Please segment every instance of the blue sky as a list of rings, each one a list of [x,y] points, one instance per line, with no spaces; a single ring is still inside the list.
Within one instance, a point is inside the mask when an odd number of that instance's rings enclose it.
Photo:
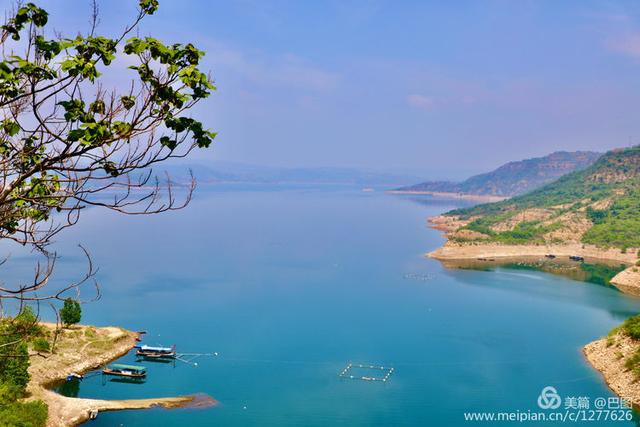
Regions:
[[[640,142],[640,5],[631,1],[331,1],[177,1],[161,0],[160,11],[142,24],[141,35],[153,35],[168,42],[191,41],[207,52],[204,68],[210,69],[220,90],[195,113],[220,134],[213,151],[198,154],[197,162],[219,160],[281,166],[346,166],[417,173],[426,177],[455,178],[486,170],[510,160],[546,154],[556,150],[602,150]],[[38,3],[50,11],[54,25],[69,35],[87,28],[89,6],[80,0],[51,0]],[[101,31],[107,33],[121,29],[135,10],[135,0],[101,1]]]

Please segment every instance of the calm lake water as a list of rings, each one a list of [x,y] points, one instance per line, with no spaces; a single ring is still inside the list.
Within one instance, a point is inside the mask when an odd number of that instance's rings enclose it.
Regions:
[[[92,426],[213,426],[467,426],[462,414],[466,411],[539,411],[536,400],[543,386],[553,385],[562,396],[612,397],[599,374],[589,367],[581,354],[581,347],[640,310],[640,302],[611,288],[529,270],[500,268],[494,271],[448,270],[422,255],[444,242],[439,233],[426,227],[426,217],[455,207],[454,202],[415,200],[382,194],[345,190],[289,189],[281,191],[200,191],[187,210],[153,217],[123,217],[95,210],[86,213],[81,224],[62,238],[59,278],[70,278],[83,265],[73,245],[82,242],[93,252],[104,294],[101,301],[85,307],[83,322],[147,331],[146,344],[177,344],[179,352],[218,352],[220,356],[196,359],[198,366],[145,362],[149,377],[143,385],[105,381],[98,375],[82,382],[78,396],[102,398],[137,398],[206,392],[221,403],[216,407],[201,409],[130,411],[101,414]],[[390,366],[396,369],[387,383],[340,379],[337,374],[350,362]],[[628,425],[632,423],[613,422],[609,425]],[[121,360],[135,362],[129,355]]]

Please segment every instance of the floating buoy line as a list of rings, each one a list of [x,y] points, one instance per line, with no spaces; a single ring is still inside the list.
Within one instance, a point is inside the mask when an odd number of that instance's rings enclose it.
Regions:
[[[175,359],[189,365],[196,367],[198,366],[198,363],[193,361],[196,359],[202,357],[217,357],[219,352],[214,352],[212,353],[180,353],[176,354]]]

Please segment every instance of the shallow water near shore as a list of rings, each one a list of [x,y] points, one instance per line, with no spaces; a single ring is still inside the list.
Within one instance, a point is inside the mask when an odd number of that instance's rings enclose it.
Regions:
[[[580,353],[582,347],[640,310],[640,300],[603,285],[582,282],[543,272],[502,267],[488,271],[448,269],[423,255],[444,242],[438,231],[427,228],[425,218],[456,207],[459,202],[409,198],[343,189],[290,189],[285,190],[199,191],[187,210],[153,217],[122,217],[95,210],[88,211],[80,224],[60,240],[61,254],[78,252],[72,246],[80,242],[89,247],[100,270],[103,299],[86,307],[83,322],[148,331],[144,343],[178,345],[178,352],[219,354],[193,360],[199,364],[139,362],[148,368],[148,379],[142,384],[115,382],[95,375],[65,393],[85,397],[122,399],[206,393],[220,401],[217,407],[198,409],[127,411],[101,414],[91,425],[234,426],[377,426],[466,425],[464,411],[540,411],[536,402],[544,386],[554,386],[562,396],[609,397],[613,395]],[[386,383],[343,379],[337,376],[351,362],[395,367]],[[60,277],[73,278],[83,267],[82,260],[67,256],[58,265]],[[634,422],[611,422],[597,425],[630,425]],[[138,364],[131,354],[120,361]]]

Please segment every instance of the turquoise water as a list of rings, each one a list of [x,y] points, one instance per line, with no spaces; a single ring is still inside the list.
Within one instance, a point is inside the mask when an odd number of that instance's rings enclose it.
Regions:
[[[600,376],[587,365],[579,349],[640,309],[640,302],[611,288],[538,272],[499,268],[494,271],[448,270],[422,254],[442,244],[440,233],[426,227],[425,217],[453,208],[453,202],[417,201],[375,193],[341,190],[288,189],[284,191],[201,191],[185,211],[152,217],[122,217],[95,210],[86,213],[81,224],[60,241],[61,253],[71,253],[79,241],[88,246],[101,270],[102,301],[85,307],[84,322],[148,331],[146,344],[176,344],[182,352],[219,352],[219,357],[197,358],[198,365],[145,363],[150,373],[145,384],[106,382],[99,376],[86,379],[77,391],[81,397],[130,398],[208,393],[221,403],[213,408],[102,413],[91,425],[234,426],[463,426],[465,411],[538,411],[536,400],[542,388],[552,384],[562,396],[612,397]],[[387,383],[346,380],[336,376],[350,361],[395,367],[395,372]],[[58,277],[71,277],[83,265],[78,258],[62,258]]]

